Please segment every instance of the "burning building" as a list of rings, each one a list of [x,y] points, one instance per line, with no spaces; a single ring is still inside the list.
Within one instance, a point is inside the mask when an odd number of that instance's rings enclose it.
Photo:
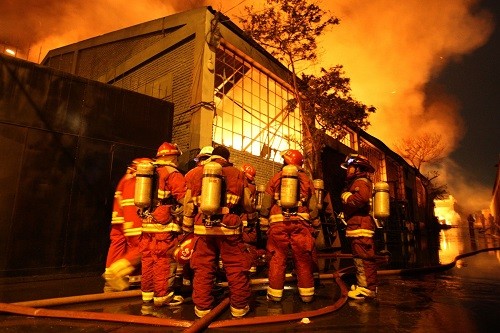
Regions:
[[[207,145],[224,144],[230,148],[232,161],[236,166],[248,161],[257,168],[256,182],[263,185],[281,166],[280,151],[290,148],[301,150],[302,132],[299,110],[283,113],[288,100],[293,98],[291,72],[257,43],[249,38],[227,17],[209,7],[202,7],[129,27],[49,51],[41,65],[117,88],[148,96],[174,106],[172,122],[161,123],[171,134],[172,141],[177,143],[184,152],[182,156],[185,170],[200,148]],[[340,194],[344,185],[345,173],[339,166],[348,153],[358,152],[366,156],[377,169],[373,181],[387,181],[390,187],[391,213],[384,229],[384,246],[390,247],[391,239],[397,248],[414,236],[414,231],[422,228],[433,216],[432,203],[427,197],[421,174],[379,140],[363,131],[352,129],[341,141],[330,139],[327,146],[322,152],[326,190],[331,194],[335,211],[340,212]],[[138,112],[140,107],[128,103],[129,112]],[[404,237],[400,236],[403,229]]]

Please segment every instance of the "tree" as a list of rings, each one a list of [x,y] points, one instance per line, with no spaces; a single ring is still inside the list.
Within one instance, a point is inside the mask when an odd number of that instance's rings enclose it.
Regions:
[[[401,156],[419,171],[421,171],[422,166],[427,163],[431,163],[436,162],[443,157],[444,146],[441,141],[442,138],[440,134],[432,133],[424,133],[418,136],[411,136],[406,138],[400,139],[400,141],[396,143],[396,149],[400,156]]]
[[[367,118],[369,112],[374,112],[375,108],[367,106],[354,100],[350,95],[350,79],[343,77],[342,66],[337,66],[326,70],[322,68],[320,77],[303,74],[300,80],[298,76],[298,62],[312,62],[317,60],[317,45],[316,40],[329,26],[338,25],[340,21],[323,10],[315,3],[304,0],[266,0],[265,8],[259,12],[255,11],[253,6],[246,6],[245,10],[247,14],[247,18],[239,18],[245,32],[265,48],[276,58],[289,68],[292,74],[292,85],[296,103],[302,118],[303,141],[302,145],[305,155],[306,167],[314,177],[322,177],[321,150],[324,145],[324,134],[329,133],[340,139],[344,134],[346,126],[357,126],[364,129],[369,125]]]
[[[401,139],[396,145],[396,152],[405,159],[408,163],[414,167],[421,173],[423,168],[428,165],[439,162],[443,158],[443,154],[445,146],[441,141],[442,138],[440,134],[434,133],[424,133],[418,136],[413,136]],[[447,193],[447,185],[443,184],[439,184],[435,181],[439,176],[439,172],[435,170],[431,170],[426,172],[423,184],[426,189],[427,193],[431,199],[442,199]]]

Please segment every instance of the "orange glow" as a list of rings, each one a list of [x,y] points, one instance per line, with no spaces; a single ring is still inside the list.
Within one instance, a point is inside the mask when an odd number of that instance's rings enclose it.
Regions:
[[[371,126],[367,131],[392,148],[397,140],[410,133],[436,132],[441,134],[450,154],[455,149],[461,138],[464,130],[460,113],[460,104],[456,97],[450,96],[440,87],[426,91],[425,87],[446,65],[457,61],[484,45],[491,36],[494,26],[493,15],[480,9],[479,0],[457,0],[451,1],[417,0],[398,1],[386,0],[348,0],[319,1],[320,6],[340,18],[340,25],[334,27],[318,41],[320,60],[314,64],[302,64],[305,72],[319,72],[321,67],[327,68],[341,64],[350,80],[353,96],[365,104],[377,107],[377,112],[370,117]],[[95,1],[89,6],[85,0],[75,0],[70,3],[46,0],[42,6],[36,0],[3,2],[0,6],[3,15],[0,24],[0,39],[19,46],[19,51],[29,55],[29,60],[38,61],[43,59],[47,51],[102,34],[208,4],[230,17],[234,23],[239,24],[237,17],[243,14],[243,6],[251,4],[240,0],[176,0],[172,1],[148,0],[133,2],[122,0],[109,0]],[[472,197],[482,199],[476,209],[487,207],[491,195],[490,189],[474,188],[470,181],[465,182],[454,174],[449,176],[447,168],[440,171],[442,181],[463,205]],[[250,3],[258,10],[265,0],[257,0]],[[248,145],[244,140],[237,145]],[[474,196],[467,192],[472,189]]]
[[[458,225],[460,221],[460,216],[455,210],[455,205],[456,201],[454,197],[450,195],[447,199],[439,200],[434,200],[435,206],[434,210],[435,216],[439,219],[440,223],[448,225]]]
[[[440,240],[439,259],[441,264],[445,264],[453,262],[458,255],[462,253],[464,248],[464,244],[460,243],[456,234],[460,232],[460,229],[454,229],[445,230],[441,230],[440,235]],[[447,236],[450,235],[450,237]]]

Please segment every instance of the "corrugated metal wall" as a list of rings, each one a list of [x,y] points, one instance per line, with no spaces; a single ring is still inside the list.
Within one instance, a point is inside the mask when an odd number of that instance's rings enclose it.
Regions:
[[[173,113],[173,104],[158,99],[81,78],[14,58],[0,56],[0,153],[2,157],[0,168],[0,277],[41,275],[103,270],[109,242],[109,229],[112,199],[116,184],[125,171],[127,165],[133,158],[154,155],[158,146],[162,141],[171,139],[171,128]]]
[[[137,90],[141,91],[143,87],[159,78],[171,75],[171,85],[172,95],[168,97],[175,106],[175,110],[173,134],[173,138],[178,145],[185,151],[189,146],[190,132],[190,122],[192,112],[188,111],[190,106],[193,86],[194,45],[195,41],[191,39],[182,42],[171,49],[145,63],[119,80],[113,82],[113,85],[131,90]]]

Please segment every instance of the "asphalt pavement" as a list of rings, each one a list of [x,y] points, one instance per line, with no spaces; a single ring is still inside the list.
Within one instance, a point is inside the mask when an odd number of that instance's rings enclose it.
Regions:
[[[440,265],[418,269],[388,269],[382,265],[379,276],[378,298],[371,301],[353,301],[345,299],[345,290],[354,280],[348,257],[329,260],[328,265],[332,270],[323,274],[317,284],[315,301],[310,304],[303,304],[298,297],[293,278],[287,284],[282,303],[268,303],[265,298],[265,283],[255,283],[251,312],[244,319],[232,319],[225,303],[227,295],[224,287],[218,288],[219,306],[224,309],[213,320],[203,324],[194,318],[192,303],[188,301],[183,306],[158,308],[142,305],[139,290],[128,292],[129,296],[124,298],[92,300],[93,295],[102,295],[102,281],[99,275],[76,276],[53,279],[25,279],[21,281],[0,281],[0,311],[0,332],[212,332],[444,332],[500,332],[500,238],[488,231],[476,230],[472,237],[467,227],[458,226],[440,232],[439,243]],[[87,301],[56,305],[44,304],[43,300],[78,299],[79,295],[87,295]],[[14,312],[7,312],[9,305],[14,305]],[[24,314],[19,314],[19,304]],[[163,326],[172,322],[174,326]],[[146,323],[140,320],[151,319]]]

